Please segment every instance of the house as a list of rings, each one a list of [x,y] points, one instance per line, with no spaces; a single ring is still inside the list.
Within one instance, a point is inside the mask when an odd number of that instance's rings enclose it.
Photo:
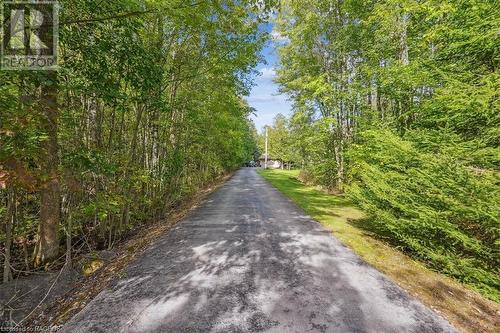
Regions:
[[[278,169],[282,167],[282,163],[280,160],[272,158],[273,157],[269,156],[267,162],[267,168],[274,169]],[[265,154],[259,158],[260,167],[265,168],[266,168]]]

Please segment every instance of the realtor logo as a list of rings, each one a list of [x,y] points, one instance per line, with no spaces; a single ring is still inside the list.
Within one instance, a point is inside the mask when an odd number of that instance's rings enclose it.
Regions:
[[[6,70],[57,70],[58,22],[57,1],[10,1],[6,0],[2,4],[1,20],[2,24],[1,34],[1,69]]]

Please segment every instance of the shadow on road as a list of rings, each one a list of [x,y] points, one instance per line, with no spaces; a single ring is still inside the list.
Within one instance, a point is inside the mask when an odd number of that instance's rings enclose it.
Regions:
[[[126,275],[115,282],[111,288],[103,292],[64,328],[63,332],[86,332],[90,331],[111,332],[307,332],[430,332],[453,331],[446,322],[421,305],[342,245],[317,223],[313,221],[251,170],[243,169],[171,232],[165,235],[128,269]]]

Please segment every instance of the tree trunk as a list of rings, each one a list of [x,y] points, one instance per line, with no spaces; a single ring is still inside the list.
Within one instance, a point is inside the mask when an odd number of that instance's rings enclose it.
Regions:
[[[44,144],[45,158],[43,169],[46,180],[41,189],[40,227],[39,227],[38,242],[35,255],[35,266],[39,266],[45,263],[56,259],[59,253],[59,246],[58,231],[60,216],[60,187],[58,171],[59,160],[58,155],[58,143],[57,139],[58,125],[57,92],[57,77],[56,72],[50,72],[46,81],[42,83],[41,92],[41,106],[44,117],[44,130],[48,138]]]
[[[411,16],[407,13],[403,13],[405,14],[402,14],[401,23],[400,45],[400,59],[404,66],[409,65],[409,51],[407,39],[408,33],[408,28],[410,17]]]
[[[30,264],[28,248],[28,241],[26,237],[27,236],[23,236],[21,240],[22,249],[24,258],[25,270],[28,271],[30,270]],[[21,219],[20,219],[21,221],[23,220]]]
[[[13,189],[8,191],[7,198],[7,212],[5,222],[5,245],[4,262],[3,279],[3,283],[6,283],[10,280],[11,276],[10,262],[11,256],[12,234],[12,231],[15,219],[16,202],[15,193]]]
[[[336,186],[337,190],[342,191],[343,191],[344,177],[344,145],[343,140],[344,139],[340,138],[335,145],[334,149],[335,153],[337,172]]]
[[[373,80],[372,79],[371,87],[370,102],[372,110],[376,112],[378,109],[378,88],[376,82]]]
[[[68,211],[69,211],[67,219],[66,242],[66,254],[65,267],[68,269],[72,267],[72,252],[71,254],[72,248],[72,217],[71,206],[69,206]]]
[[[125,178],[128,180],[130,174],[130,170],[136,158],[137,143],[138,139],[139,131],[145,107],[141,105],[137,107],[136,121],[135,123],[131,145],[129,155],[130,158],[127,164],[127,168],[125,172]],[[129,219],[130,202],[131,188],[131,184],[127,184],[125,191],[125,197],[126,199],[122,210],[122,214],[119,225],[120,231],[124,225],[128,225]]]

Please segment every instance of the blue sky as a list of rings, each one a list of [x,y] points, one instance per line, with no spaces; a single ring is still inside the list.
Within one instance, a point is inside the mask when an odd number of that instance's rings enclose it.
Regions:
[[[251,117],[255,123],[257,130],[260,132],[265,125],[271,125],[274,117],[279,113],[289,116],[291,112],[291,102],[287,100],[287,95],[278,95],[279,86],[273,80],[275,73],[275,68],[278,62],[278,56],[274,44],[270,40],[261,52],[267,63],[260,63],[256,69],[262,74],[255,79],[255,85],[252,90],[250,95],[246,98],[250,106],[257,110],[256,116]],[[270,22],[262,26],[263,29],[271,33],[273,30],[273,26]]]

